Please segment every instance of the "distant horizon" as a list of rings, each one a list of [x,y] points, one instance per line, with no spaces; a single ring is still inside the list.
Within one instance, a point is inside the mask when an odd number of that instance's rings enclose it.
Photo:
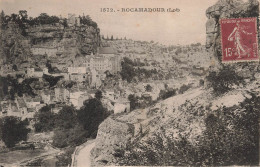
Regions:
[[[188,45],[198,43],[205,45],[206,39],[206,24],[207,18],[205,13],[207,8],[215,4],[218,0],[199,0],[201,1],[187,0],[183,1],[179,0],[166,0],[162,1],[156,0],[98,0],[94,2],[89,0],[75,0],[72,4],[70,0],[0,0],[0,10],[2,10],[8,15],[19,12],[19,10],[26,10],[29,17],[37,17],[41,13],[46,13],[51,16],[54,15],[59,17],[60,16],[66,19],[69,13],[75,14],[77,16],[88,15],[97,23],[100,30],[100,35],[104,35],[105,38],[113,36],[114,37],[131,39],[135,41],[153,41],[165,45]],[[111,13],[101,12],[101,8],[111,8],[120,10],[123,8],[176,8],[180,9],[180,12],[156,12],[152,13],[138,12],[109,12]]]

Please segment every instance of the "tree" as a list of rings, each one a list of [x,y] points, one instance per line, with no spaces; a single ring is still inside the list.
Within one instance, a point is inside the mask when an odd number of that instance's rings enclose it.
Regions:
[[[49,84],[50,88],[51,87],[55,86],[60,79],[64,77],[62,76],[57,76],[57,77],[49,75],[44,74],[43,77]]]
[[[130,109],[131,111],[137,109],[139,107],[138,98],[139,97],[134,96],[136,95],[131,94],[128,96],[128,100],[130,101]]]
[[[49,105],[47,106],[45,106],[40,109],[35,115],[35,125],[34,125],[36,133],[37,132],[44,132],[53,130],[54,126],[54,115],[51,111],[51,106]]]
[[[251,94],[252,98],[247,98],[238,106],[229,107],[225,107],[219,108],[208,115],[204,118],[206,130],[203,133],[203,137],[199,144],[201,147],[199,151],[205,155],[199,159],[202,161],[204,161],[206,166],[215,166],[240,165],[253,166],[259,163],[259,127],[258,122],[259,116],[260,98],[253,94]]]
[[[107,111],[103,106],[100,100],[99,100],[95,98],[94,99],[90,99],[85,101],[83,107],[77,112],[78,119],[80,123],[87,132],[88,130],[89,137],[96,137],[99,124],[108,116],[108,112]]]
[[[190,85],[186,85],[184,84],[180,87],[179,92],[179,94],[183,94],[185,92],[192,87]]]
[[[99,100],[101,100],[103,96],[101,91],[99,90],[97,90],[95,94],[95,98]]]
[[[169,89],[165,90],[160,90],[159,97],[160,99],[164,99],[163,100],[173,96],[176,95],[177,89],[173,89],[167,90]]]
[[[124,57],[124,59],[121,63],[122,67],[122,69],[120,73],[123,80],[127,80],[127,82],[131,82],[136,75],[134,67],[133,68],[134,62],[128,58]]]
[[[11,13],[11,20],[13,21],[17,21],[18,17],[18,15],[13,13],[12,15]]]
[[[68,24],[67,19],[63,19],[62,25],[63,23],[64,28],[68,27]]]
[[[153,88],[152,87],[150,84],[147,84],[145,88],[147,92],[151,92]]]
[[[19,15],[22,19],[24,21],[28,19],[27,11],[25,10],[20,10],[19,13]]]
[[[50,16],[46,13],[41,13],[39,16],[34,19],[36,23],[41,24],[50,24],[59,23],[60,19],[56,16]]]
[[[8,148],[14,147],[16,143],[23,140],[27,140],[27,135],[30,131],[31,130],[27,128],[28,122],[29,121],[21,121],[20,118],[12,116],[6,116],[8,117],[1,118],[0,121],[0,137]]]
[[[71,106],[64,106],[55,117],[55,127],[54,132],[53,145],[57,147],[62,148],[69,146],[74,146],[79,145],[85,142],[88,134],[88,131],[84,130],[82,125],[80,125],[76,115],[77,113],[75,108]]]
[[[213,88],[215,94],[217,95],[222,94],[231,90],[234,85],[245,84],[243,77],[239,76],[234,70],[227,66],[225,66],[217,72],[216,71],[210,72],[208,76],[206,78],[208,82],[208,85]]]
[[[76,111],[74,107],[70,106],[64,106],[55,117],[55,127],[61,129],[69,129],[73,127],[76,123],[77,119],[76,115]]]
[[[15,63],[12,67],[14,71],[18,71],[17,65]]]
[[[113,34],[111,37],[111,40],[113,40]]]
[[[2,9],[0,16],[0,22],[2,29],[4,27],[5,21],[5,14],[3,10]]]
[[[86,25],[91,26],[95,28],[97,28],[97,23],[93,21],[89,15],[86,16],[82,15],[84,16],[80,17],[80,23]]]

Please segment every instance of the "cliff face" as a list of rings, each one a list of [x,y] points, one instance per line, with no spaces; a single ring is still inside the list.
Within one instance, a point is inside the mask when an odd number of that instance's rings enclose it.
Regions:
[[[128,123],[124,121],[117,120],[116,118],[112,118],[110,117],[105,120],[99,127],[98,134],[98,136],[96,140],[96,146],[92,153],[93,160],[95,161],[97,166],[108,163],[116,163],[116,161],[114,155],[115,154],[117,149],[125,148],[127,143],[131,142],[131,137],[133,137],[133,125]]]
[[[29,42],[27,38],[22,35],[22,31],[16,23],[12,22],[10,22],[7,27],[6,29],[2,29],[0,32],[1,39],[0,42],[1,45],[0,50],[0,57],[4,64],[5,63],[15,63],[20,62],[24,60],[30,55],[30,51]]]
[[[32,43],[32,44],[41,45],[45,43],[53,43],[58,46],[64,46],[65,50],[65,53],[71,52],[69,51],[75,49],[74,53],[75,52],[79,54],[85,54],[96,53],[98,45],[99,47],[100,45],[100,30],[95,28],[91,26],[82,25],[77,27],[65,27],[65,28],[61,25],[41,25],[43,26],[31,27],[30,27],[26,30],[30,39]]]
[[[244,2],[241,0],[219,0],[216,4],[208,8],[206,12],[206,17],[207,15],[208,20],[206,24],[206,32],[207,36],[206,41],[206,47],[209,48],[213,49],[214,51],[215,56],[220,60],[221,60],[221,54],[222,56],[221,49],[221,44],[220,29],[219,20],[222,18],[229,18],[250,17],[258,17],[259,15],[259,2],[256,0],[249,0],[248,2]]]
[[[6,27],[1,30],[1,47],[0,51],[2,59],[4,63],[18,63],[22,61],[27,60],[34,59],[30,50],[31,46],[44,47],[51,47],[64,46],[63,55],[68,56],[74,56],[80,54],[87,54],[96,53],[98,45],[100,47],[100,32],[99,28],[95,28],[91,26],[83,25],[76,27],[65,27],[60,24],[41,25],[33,26],[27,25],[23,27],[25,29],[21,29],[17,23],[10,21]]]

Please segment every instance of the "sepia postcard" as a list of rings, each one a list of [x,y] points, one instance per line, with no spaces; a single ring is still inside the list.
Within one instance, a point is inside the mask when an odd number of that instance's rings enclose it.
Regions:
[[[259,42],[259,0],[253,0],[49,0],[0,0],[0,167],[38,166],[47,167],[152,166],[259,166],[260,85]]]

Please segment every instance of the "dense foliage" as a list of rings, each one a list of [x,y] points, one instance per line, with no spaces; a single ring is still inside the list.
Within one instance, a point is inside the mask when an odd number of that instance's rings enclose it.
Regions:
[[[16,94],[17,95],[20,97],[25,93],[33,97],[33,96],[37,95],[33,92],[33,90],[30,85],[32,83],[38,80],[39,79],[32,78],[28,78],[24,80],[20,83],[18,82],[17,78],[13,77],[9,76],[5,77],[0,76],[0,99],[2,99],[4,97],[8,97],[13,100],[14,100]],[[9,86],[9,90],[8,88]]]
[[[131,94],[128,97],[129,102],[130,100],[130,109],[131,111],[136,109],[145,108],[155,103],[155,101],[152,101],[152,97],[150,96],[142,96],[140,97],[133,94]]]
[[[218,95],[225,93],[232,89],[233,86],[236,85],[238,86],[245,83],[243,77],[239,76],[233,68],[232,70],[229,66],[225,66],[218,72],[214,71],[210,72],[206,79],[207,79],[208,83],[208,86],[213,88],[215,94]]]
[[[163,75],[159,74],[158,73],[156,69],[148,70],[144,68],[140,67],[143,65],[139,63],[141,62],[135,62],[130,59],[126,57],[125,56],[122,62],[121,61],[122,69],[120,73],[122,78],[122,79],[128,81],[126,82],[130,82],[135,81],[133,82],[141,81],[145,79],[151,78],[152,77],[163,78]]]
[[[97,28],[97,23],[93,21],[89,15],[85,16],[81,16],[79,17],[80,19],[80,23],[86,25],[91,26],[95,28]]]
[[[25,29],[27,24],[31,26],[40,25],[50,25],[59,23],[65,27],[69,26],[68,25],[67,22],[67,19],[63,18],[62,19],[56,16],[50,16],[46,13],[41,13],[38,17],[32,18],[34,17],[28,17],[27,11],[25,10],[20,10],[18,14],[13,13],[10,16],[5,14],[3,10],[0,14],[0,23],[2,28],[5,28],[8,24],[8,22],[12,21],[18,24],[22,31],[22,35],[26,35]],[[97,28],[97,23],[95,22],[87,15],[88,16],[79,16],[81,24],[91,26],[95,28]]]
[[[30,131],[31,130],[27,128],[27,126],[29,123],[27,120],[21,121],[21,119],[17,117],[9,116],[5,117],[0,119],[0,140],[4,140],[3,141],[8,148],[14,147],[16,143],[21,142],[19,141],[25,140],[27,139],[27,135]]]
[[[159,99],[163,99],[163,100],[173,96],[176,95],[177,89],[167,89],[165,90],[160,90],[159,97]]]
[[[56,114],[52,112],[52,106],[48,105],[43,107],[36,113],[35,118],[35,131],[38,132],[54,131],[53,145],[57,147],[62,148],[69,146],[75,146],[79,145],[83,143],[90,137],[96,137],[99,124],[110,114],[107,111],[103,106],[101,102],[102,95],[101,91],[96,91],[96,97],[85,101],[84,105],[81,109],[77,110],[72,106],[65,106]]]
[[[54,87],[58,82],[59,81],[63,78],[63,76],[59,76],[55,77],[56,76],[48,75],[44,74],[43,76],[43,80],[44,79],[48,82],[50,87]]]
[[[92,99],[90,99],[84,102],[84,106],[79,110],[77,115],[78,117],[79,122],[83,127],[87,132],[88,130],[89,137],[96,137],[99,124],[109,115],[107,110],[103,107],[101,101],[96,98]]]
[[[49,105],[47,106],[45,106],[40,109],[35,115],[35,120],[36,120],[34,125],[35,129],[36,132],[40,132],[49,131],[53,130],[54,126],[54,114],[51,110],[52,107]]]
[[[191,85],[184,85],[186,84],[182,85],[179,89],[179,94],[182,94],[191,88]]]

